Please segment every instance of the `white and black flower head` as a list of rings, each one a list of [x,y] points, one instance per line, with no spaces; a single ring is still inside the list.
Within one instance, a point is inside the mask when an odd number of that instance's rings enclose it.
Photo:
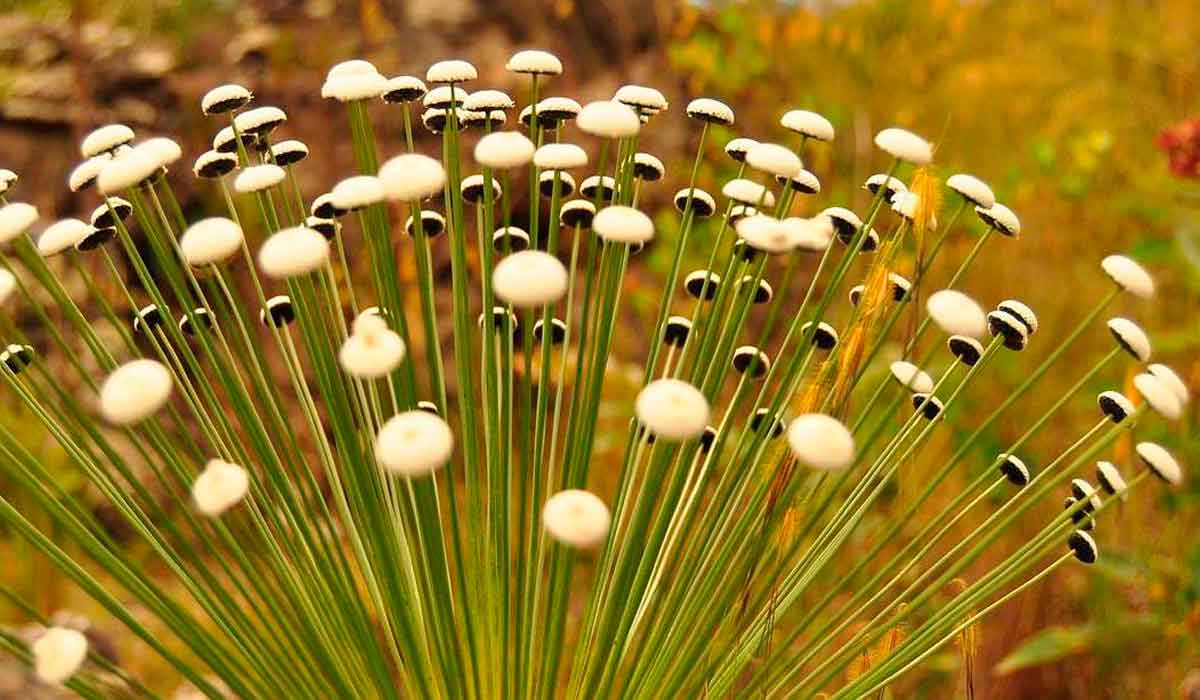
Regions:
[[[585,133],[605,138],[623,138],[635,135],[640,131],[641,123],[636,112],[626,105],[611,101],[595,101],[584,106],[576,119],[576,125]]]
[[[412,102],[423,98],[428,91],[425,83],[415,76],[397,76],[388,80],[381,97],[385,102],[397,104]]]
[[[444,215],[432,210],[424,209],[420,211],[421,221],[421,230],[426,237],[433,238],[442,235],[446,229],[446,221]],[[411,236],[415,236],[416,232],[414,228],[414,223],[413,216],[410,215],[406,220],[405,225],[406,232]]]
[[[775,196],[760,184],[746,178],[737,178],[729,181],[722,187],[722,194],[735,202],[749,206],[769,208],[775,205]]]
[[[275,164],[282,167],[293,165],[305,159],[309,154],[309,150],[306,144],[298,140],[290,139],[272,145],[271,150],[271,155]]]
[[[876,135],[874,140],[877,147],[899,160],[916,165],[925,165],[932,161],[933,153],[931,145],[924,139],[909,131],[893,127],[882,130]]]
[[[468,95],[463,89],[455,89],[450,86],[438,86],[426,93],[422,99],[422,105],[429,109],[433,109],[446,110],[453,106],[461,106]]]
[[[780,126],[808,138],[826,142],[832,141],[835,136],[835,131],[831,122],[823,116],[815,112],[807,110],[790,110],[783,115],[780,120]]]
[[[1015,213],[1006,206],[997,202],[987,209],[976,205],[976,215],[990,228],[1005,236],[1014,238],[1019,237],[1021,230],[1020,222]]]
[[[1125,497],[1124,493],[1127,488],[1127,484],[1116,465],[1107,461],[1101,461],[1097,463],[1096,477],[1098,482],[1105,491],[1111,496],[1118,496]]]
[[[469,93],[462,101],[462,107],[468,110],[479,111],[504,110],[511,109],[515,104],[511,96],[500,90],[487,89]]]
[[[1024,350],[1029,339],[1029,333],[1025,324],[1018,316],[1002,310],[995,310],[986,315],[988,327],[992,337],[1002,337],[1004,347],[1016,351]]]
[[[1143,442],[1136,445],[1135,450],[1139,457],[1148,469],[1169,485],[1176,486],[1182,483],[1183,477],[1182,470],[1178,462],[1166,449],[1155,443]]]
[[[722,277],[717,273],[703,270],[698,270],[688,274],[684,281],[684,288],[688,295],[694,298],[710,301],[715,298]]]
[[[566,323],[562,320],[558,318],[552,318],[550,325],[551,330],[549,338],[550,345],[559,346],[565,341],[568,328]],[[533,332],[533,337],[535,342],[542,342],[543,338],[545,325],[541,319],[534,323]]]
[[[745,164],[751,168],[776,176],[790,179],[798,176],[803,169],[802,161],[793,151],[782,145],[770,143],[757,143],[746,152]]]
[[[957,193],[969,203],[979,208],[987,210],[994,206],[996,201],[994,193],[989,186],[977,177],[961,173],[950,176],[946,182],[947,187]]]
[[[948,339],[947,344],[950,351],[960,362],[969,367],[975,366],[982,357],[984,350],[983,345],[977,340],[973,338],[959,335],[951,335]]]
[[[837,345],[839,339],[836,331],[833,326],[825,322],[817,322],[815,328],[813,327],[814,321],[808,321],[803,324],[800,329],[802,337],[808,337],[811,332],[810,342],[818,349],[827,352],[833,350]]]
[[[309,208],[312,215],[322,219],[335,219],[345,215],[348,211],[335,206],[332,197],[332,193],[324,193],[316,197]]]
[[[1022,322],[1029,336],[1034,335],[1038,330],[1039,326],[1037,316],[1029,306],[1017,300],[1008,299],[1001,302],[997,305],[997,309],[1007,312]]]
[[[259,319],[265,326],[275,328],[282,328],[295,321],[295,308],[289,296],[285,295],[277,295],[267,300],[265,306],[259,311]]]
[[[665,167],[661,160],[651,154],[642,152],[637,152],[634,157],[633,168],[634,177],[641,180],[650,182],[662,179],[665,175]]]
[[[113,157],[107,153],[103,153],[89,158],[76,166],[68,177],[68,187],[73,192],[79,192],[95,184],[104,165]]]
[[[659,90],[645,86],[631,84],[623,86],[617,90],[614,96],[614,101],[627,105],[641,114],[653,114],[667,110],[670,104]]]
[[[12,170],[4,168],[0,168],[0,196],[5,194],[19,181],[19,176]]]
[[[83,138],[80,150],[84,158],[91,158],[104,153],[110,153],[119,147],[131,143],[135,136],[133,130],[124,124],[109,124],[95,129]]]
[[[576,182],[569,172],[562,170],[549,170],[539,174],[539,195],[548,198],[554,197],[556,185],[559,197],[569,197],[575,192]]]
[[[212,141],[212,149],[219,153],[233,154],[238,152],[238,134],[232,126],[226,126],[217,132]],[[253,147],[258,138],[252,133],[240,132],[242,147],[248,148]]]
[[[708,98],[696,98],[687,104],[686,113],[688,117],[704,122],[730,126],[734,124],[735,118],[733,110],[726,104],[717,100]]]
[[[475,66],[464,60],[453,59],[436,62],[427,69],[425,80],[429,83],[438,84],[452,84],[475,80],[478,76]]]
[[[286,177],[286,172],[279,166],[268,163],[249,166],[241,170],[234,180],[234,190],[240,193],[253,193],[263,191],[280,184]]]
[[[1077,560],[1085,564],[1094,564],[1098,559],[1098,548],[1093,538],[1087,533],[1080,530],[1077,530],[1068,537],[1068,546],[1074,554]]]
[[[461,194],[464,200],[473,204],[483,204],[486,194],[485,181],[481,174],[475,174],[463,179],[460,186]],[[498,201],[502,194],[502,190],[500,182],[492,177],[492,195],[494,200]]]
[[[32,363],[34,355],[32,346],[16,344],[10,344],[2,351],[0,351],[0,363],[14,374],[19,374]]]
[[[748,152],[759,143],[751,138],[739,137],[733,139],[726,144],[725,151],[731,158],[740,163],[744,163]]]
[[[558,96],[553,96],[542,99],[537,105],[538,123],[545,127],[554,127],[566,121],[576,119],[582,110],[581,105],[572,98]]]
[[[1146,270],[1130,258],[1120,255],[1111,255],[1104,258],[1101,263],[1102,269],[1119,287],[1139,298],[1146,299],[1153,297],[1155,287],[1153,279]]]
[[[616,188],[615,180],[611,176],[593,175],[584,179],[580,185],[579,190],[581,196],[585,199],[591,201],[610,202],[615,198]]]
[[[899,360],[892,363],[889,368],[892,379],[911,392],[922,394],[927,394],[933,390],[934,383],[930,375],[912,363],[904,360]]]
[[[282,109],[272,106],[261,106],[238,114],[234,119],[234,124],[239,131],[260,136],[268,134],[287,121],[287,115]]]
[[[1014,455],[1006,454],[1000,455],[1000,471],[1008,480],[1012,484],[1021,488],[1030,482],[1030,473],[1024,462]]]
[[[1140,373],[1134,379],[1134,387],[1149,406],[1157,413],[1165,419],[1173,421],[1178,419],[1182,412],[1182,404],[1175,393],[1154,375],[1149,373]]]
[[[685,213],[689,208],[697,218],[709,218],[716,210],[716,203],[713,197],[706,192],[698,188],[685,188],[678,191],[673,198],[675,208],[681,213]]]
[[[222,114],[240,109],[249,103],[253,98],[251,91],[241,85],[233,84],[224,84],[211,89],[202,97],[201,106],[203,113],[207,115]]]
[[[914,410],[919,411],[922,416],[928,420],[935,420],[941,415],[944,409],[944,404],[939,398],[925,393],[913,393],[911,400]]]
[[[757,347],[746,345],[735,349],[732,358],[732,366],[736,372],[754,379],[763,378],[770,366],[770,361],[768,355]]]
[[[1165,364],[1156,363],[1148,366],[1147,371],[1159,379],[1165,385],[1175,393],[1181,404],[1185,405],[1190,402],[1190,392],[1186,384],[1180,376],[1173,370]]]
[[[237,157],[229,153],[225,153],[215,150],[210,150],[201,154],[196,160],[193,166],[193,173],[198,177],[209,179],[215,179],[225,176],[237,168],[238,164]]]
[[[66,218],[49,225],[39,236],[36,245],[39,254],[43,257],[52,257],[72,248],[92,232],[94,228],[90,224],[74,218]]]
[[[854,463],[856,455],[855,441],[849,429],[837,419],[827,415],[816,413],[809,413],[793,419],[787,429],[788,443],[794,457],[804,466],[821,471],[835,471],[845,469]]]
[[[869,176],[864,183],[863,189],[869,192],[873,195],[877,194],[882,187],[884,191],[883,197],[884,201],[891,202],[895,199],[897,195],[908,192],[907,186],[900,180],[885,173],[880,173]]]
[[[816,175],[809,171],[802,168],[797,174],[790,178],[785,178],[781,176],[776,176],[776,181],[782,185],[786,185],[790,189],[795,192],[802,194],[818,194],[821,190],[821,184]]]
[[[1118,424],[1127,419],[1136,409],[1132,402],[1122,394],[1116,391],[1108,390],[1098,395],[1097,402],[1102,413],[1110,419],[1113,423]]]
[[[692,322],[687,318],[680,316],[670,316],[667,320],[664,327],[663,341],[666,345],[678,348],[682,348],[685,345],[692,328]]]
[[[527,49],[519,51],[512,55],[506,64],[505,69],[516,73],[534,75],[560,75],[563,71],[563,66],[560,60],[553,54],[544,50]]]
[[[1150,359],[1152,351],[1151,342],[1142,329],[1134,322],[1125,318],[1117,317],[1107,321],[1107,326],[1117,344],[1138,362],[1145,363]]]
[[[595,215],[596,210],[592,202],[584,199],[574,199],[563,204],[560,213],[560,222],[564,227],[584,229],[590,228]]]

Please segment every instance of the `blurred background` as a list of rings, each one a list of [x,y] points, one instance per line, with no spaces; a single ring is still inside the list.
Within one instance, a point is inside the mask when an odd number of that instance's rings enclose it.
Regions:
[[[368,58],[386,75],[420,74],[437,58],[466,57],[480,69],[474,88],[498,87],[528,102],[503,64],[516,48],[543,47],[561,56],[567,73],[551,81],[547,92],[587,100],[606,98],[622,83],[650,84],[668,95],[672,110],[655,119],[641,146],[666,162],[668,177],[645,190],[644,206],[660,220],[660,238],[635,261],[627,288],[630,328],[651,327],[677,221],[669,196],[686,182],[697,133],[682,111],[691,97],[714,96],[735,107],[738,124],[711,137],[699,185],[714,193],[734,169],[720,149],[733,136],[780,140],[779,117],[789,108],[813,109],[830,117],[839,132],[834,144],[809,146],[805,160],[825,186],[808,213],[833,205],[863,208],[862,180],[884,166],[870,138],[882,126],[904,124],[936,142],[939,173],[970,172],[988,181],[1023,220],[1022,238],[993,240],[963,287],[987,305],[1015,296],[1036,309],[1044,329],[1024,356],[1007,356],[988,371],[995,376],[960,409],[961,420],[928,447],[932,455],[946,451],[1037,362],[1107,286],[1096,263],[1109,252],[1127,252],[1155,271],[1161,294],[1150,304],[1121,300],[1113,312],[1138,320],[1155,340],[1156,357],[1182,371],[1194,389],[1200,386],[1200,6],[1195,0],[902,1],[676,2],[669,0],[357,0],[0,0],[0,165],[21,175],[17,198],[37,204],[46,219],[90,213],[97,195],[75,196],[65,186],[83,134],[113,120],[181,141],[187,161],[206,149],[216,127],[199,113],[199,97],[214,84],[237,81],[288,112],[287,135],[306,141],[314,154],[297,172],[308,197],[325,191],[354,168],[343,108],[318,96],[326,68],[350,57]],[[977,698],[1200,698],[1200,489],[1195,478],[1176,492],[1147,488],[1100,525],[1101,565],[1066,568],[989,619],[979,631]],[[43,611],[92,612],[85,598],[57,579],[49,565],[0,532],[4,580]],[[1132,378],[1110,375],[1079,397],[1027,450],[1029,462],[1048,459],[1095,419],[1094,393]],[[960,653],[950,648],[890,692],[899,697],[961,697]],[[1077,378],[1111,341],[1098,329],[1018,409],[1034,416]],[[616,356],[629,363],[628,379],[615,372],[604,414],[623,427],[638,378],[644,331],[620,337]],[[172,688],[171,676],[100,618],[92,629],[124,663],[157,687]],[[1194,409],[1175,426],[1148,420],[1137,439],[1161,439],[1194,466],[1199,452]],[[87,499],[86,486],[40,429],[29,429],[28,444]],[[191,216],[219,210],[215,191],[181,174],[173,182]],[[372,113],[384,156],[401,151],[401,113],[381,104]],[[21,671],[0,658],[0,698],[35,698]],[[1029,422],[1014,414],[979,450],[978,460],[988,460]],[[951,236],[929,283],[945,279],[973,240]],[[34,425],[9,396],[0,402],[0,420]],[[793,280],[772,280],[780,293],[799,294],[810,278],[803,269]],[[896,490],[904,490],[937,462],[917,459]],[[1110,457],[1130,471],[1132,443],[1122,442]],[[1006,552],[1040,527],[1041,519],[1012,534]],[[702,265],[708,253],[701,235],[686,270]],[[434,154],[438,141],[420,128],[420,150]],[[21,618],[0,600],[0,621]],[[896,493],[885,500],[875,517],[887,518]],[[600,440],[598,460],[620,446]]]

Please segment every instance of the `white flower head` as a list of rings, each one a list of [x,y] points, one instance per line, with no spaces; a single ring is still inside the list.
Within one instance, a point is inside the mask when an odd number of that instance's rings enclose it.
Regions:
[[[399,76],[389,79],[381,97],[387,103],[405,103],[415,101],[424,97],[428,90],[424,82],[414,76]]]
[[[586,152],[580,147],[574,144],[564,143],[550,143],[539,147],[534,154],[534,162],[537,167],[544,170],[565,170],[587,166],[588,158]]]
[[[239,163],[236,156],[214,150],[210,150],[201,154],[194,163],[193,172],[197,177],[206,178],[220,178],[236,169]]]
[[[185,261],[191,266],[200,266],[218,263],[234,255],[243,246],[244,234],[240,226],[230,219],[222,217],[211,217],[196,222],[187,229],[180,240],[180,248]]]
[[[1017,300],[1009,299],[1000,302],[997,306],[998,309],[1006,312],[1020,320],[1024,325],[1029,335],[1035,334],[1039,330],[1039,325],[1037,317],[1033,310],[1027,305]]]
[[[560,60],[553,54],[547,51],[532,49],[525,49],[517,52],[510,57],[505,66],[506,70],[517,73],[536,75],[560,75],[563,71],[563,66]]]
[[[553,126],[560,122],[577,118],[582,108],[578,102],[571,98],[558,96],[552,96],[543,99],[537,103],[536,108],[539,121],[549,126]]]
[[[214,459],[209,461],[192,486],[192,496],[198,510],[204,515],[210,517],[218,517],[243,500],[249,489],[249,477],[247,471],[241,466],[218,459]]]
[[[71,192],[78,192],[94,184],[104,166],[112,157],[107,153],[87,158],[73,169],[68,178],[68,184]]]
[[[784,224],[791,229],[790,234],[796,247],[809,252],[822,252],[826,250],[833,240],[834,230],[831,220],[827,217],[818,216],[813,218],[797,217],[790,217],[784,220]]]
[[[521,167],[528,164],[534,155],[535,149],[534,145],[524,134],[513,131],[488,133],[477,143],[474,152],[475,160],[485,167],[497,169],[507,169]]]
[[[699,218],[707,218],[716,212],[716,202],[710,194],[698,188],[684,188],[675,193],[673,200],[675,207],[679,212],[684,213],[689,209]]]
[[[1151,408],[1165,419],[1172,421],[1176,420],[1181,416],[1183,406],[1178,397],[1171,389],[1154,375],[1149,373],[1140,373],[1134,379],[1134,385],[1137,391]]]
[[[450,427],[441,417],[420,409],[398,413],[383,424],[375,439],[375,455],[380,464],[392,473],[410,478],[426,475],[444,466],[453,453],[454,439]]]
[[[780,125],[789,130],[806,137],[821,141],[828,142],[834,140],[835,132],[833,125],[823,116],[815,112],[807,110],[790,110],[783,115],[780,120]]]
[[[736,178],[727,182],[722,188],[722,194],[733,201],[753,207],[760,207],[769,208],[775,205],[775,199],[773,194],[760,184],[744,178]]]
[[[112,151],[120,146],[128,144],[133,140],[135,135],[132,129],[122,124],[108,124],[95,129],[85,136],[81,144],[81,153],[84,158],[90,158],[100,154]]]
[[[818,413],[809,413],[795,418],[788,426],[787,437],[792,453],[800,463],[810,468],[825,471],[846,469],[853,464],[856,456],[856,449],[853,436],[844,424],[830,416]]]
[[[1124,395],[1116,391],[1109,390],[1100,393],[1097,398],[1097,403],[1103,415],[1107,417],[1115,424],[1120,424],[1136,410],[1134,404]]]
[[[354,322],[353,331],[344,342],[339,353],[339,359],[342,366],[350,375],[364,379],[376,379],[386,376],[400,365],[406,354],[406,346],[401,336],[388,328],[385,320],[379,314],[361,314]]]
[[[626,105],[642,113],[655,113],[667,110],[669,105],[664,95],[657,89],[645,86],[631,84],[622,86],[616,91],[613,100]]]
[[[1175,393],[1180,402],[1185,405],[1190,402],[1190,392],[1186,384],[1180,376],[1168,366],[1164,364],[1156,363],[1148,366],[1146,370],[1156,377]]]
[[[0,195],[7,193],[15,183],[19,180],[19,176],[12,170],[4,168],[0,168]]]
[[[1122,495],[1127,488],[1127,484],[1120,471],[1113,463],[1106,461],[1099,461],[1097,464],[1097,480],[1105,491],[1111,496]]]
[[[470,93],[462,101],[463,108],[467,110],[484,112],[496,110],[504,110],[511,109],[515,104],[511,96],[502,91],[493,89],[486,89]]]
[[[276,165],[283,167],[293,165],[307,158],[309,154],[309,148],[301,141],[294,139],[289,139],[276,143],[271,146],[271,158]]]
[[[178,160],[182,157],[182,150],[178,143],[167,137],[154,137],[138,144],[133,147],[133,152],[145,154],[150,161],[160,168],[164,168]]]
[[[247,166],[241,170],[234,180],[234,189],[240,193],[252,193],[266,190],[279,184],[286,178],[286,172],[279,166],[269,163]]]
[[[238,149],[238,133],[234,130],[232,126],[226,126],[219,130],[214,136],[212,143],[212,149],[217,152],[231,154],[237,153]],[[257,138],[252,134],[241,132],[240,134],[242,144],[246,146],[252,145]]]
[[[717,100],[709,98],[698,98],[693,100],[685,107],[688,117],[700,121],[728,126],[733,125],[735,120],[734,111],[726,104]]]
[[[162,165],[150,151],[133,148],[119,153],[104,163],[96,182],[97,186],[103,194],[111,196],[145,181],[160,172]]]
[[[895,158],[916,165],[925,165],[932,161],[932,148],[928,141],[909,131],[891,126],[877,133],[874,140],[876,146]]]
[[[542,520],[548,534],[556,540],[568,546],[580,549],[588,549],[601,545],[608,532],[611,522],[611,516],[608,508],[602,500],[586,490],[571,489],[558,492],[549,498],[543,506]]]
[[[331,192],[331,199],[334,206],[347,211],[356,211],[383,201],[385,196],[384,185],[379,177],[368,175],[360,175],[347,178],[337,183]]]
[[[992,190],[985,182],[970,174],[960,173],[949,177],[946,182],[947,187],[957,193],[970,203],[985,210],[991,208],[996,202],[995,196]]]
[[[6,269],[0,267],[0,305],[8,300],[16,290],[17,286],[17,281],[13,273]]]
[[[270,236],[261,246],[258,257],[259,266],[267,276],[276,279],[282,279],[301,275],[315,271],[327,263],[330,252],[329,242],[316,230],[302,226],[284,229]]]
[[[608,242],[631,244],[646,243],[654,238],[654,224],[646,214],[634,208],[620,205],[606,207],[597,212],[592,222],[592,227],[596,234]]]
[[[771,143],[758,143],[749,149],[745,158],[746,165],[757,170],[781,177],[790,179],[797,176],[803,168],[802,160],[792,151],[783,145]]]
[[[637,114],[629,107],[618,102],[608,101],[597,101],[584,105],[576,120],[577,127],[585,133],[606,138],[622,138],[635,135],[640,131],[641,123]]]
[[[234,123],[240,132],[257,135],[267,134],[287,121],[287,115],[282,109],[272,106],[261,106],[238,114],[234,119]]]
[[[93,227],[89,224],[78,219],[68,218],[56,222],[47,227],[38,238],[36,246],[39,254],[43,257],[51,257],[73,247],[87,236],[92,233]]]
[[[1170,485],[1176,486],[1182,483],[1183,477],[1182,470],[1177,460],[1165,449],[1156,443],[1143,442],[1136,445],[1135,450],[1145,465],[1157,476]]]
[[[738,237],[753,249],[770,254],[780,254],[792,250],[796,245],[796,238],[793,234],[794,229],[783,221],[764,214],[758,214],[743,218],[736,223],[736,230]]]
[[[918,393],[930,393],[934,387],[934,383],[931,376],[911,362],[899,360],[890,364],[890,372],[893,379],[910,391]]]
[[[1120,255],[1109,255],[1102,260],[1101,266],[1105,273],[1121,288],[1139,298],[1146,299],[1153,297],[1155,287],[1153,279],[1146,270],[1130,258]]]
[[[476,68],[470,63],[464,60],[453,59],[436,62],[428,68],[425,80],[430,83],[441,84],[459,83],[476,79],[478,75]]]
[[[959,335],[978,339],[984,336],[988,328],[985,313],[978,303],[964,293],[945,288],[932,294],[926,302],[926,309],[933,321],[948,335]]]
[[[374,73],[379,72],[374,64],[364,59],[348,59],[332,66],[327,72],[326,79],[350,75],[356,75]]]
[[[979,206],[975,208],[978,217],[989,227],[1007,237],[1018,238],[1021,232],[1021,224],[1015,213],[1007,206],[995,201],[991,206],[986,208]]]
[[[70,679],[80,668],[86,660],[88,651],[88,642],[86,636],[80,631],[64,627],[50,627],[31,645],[35,673],[42,682],[53,685],[61,685]]]
[[[1108,321],[1107,326],[1118,345],[1139,362],[1144,363],[1150,359],[1152,351],[1151,342],[1142,329],[1134,322],[1126,318],[1116,317]]]
[[[0,207],[0,244],[9,242],[26,232],[38,219],[38,210],[32,205],[20,202],[14,202]]]
[[[639,392],[635,404],[635,410],[638,420],[656,437],[675,442],[682,442],[699,436],[706,426],[710,415],[709,405],[704,395],[693,385],[681,380],[668,378],[655,380],[648,384]]]
[[[100,392],[100,411],[110,423],[122,426],[132,425],[148,418],[164,406],[170,397],[173,385],[170,371],[159,362],[149,359],[137,359],[120,366],[105,379]]]
[[[201,104],[203,113],[209,115],[224,113],[242,108],[254,98],[250,90],[240,85],[234,84],[224,84],[211,89],[202,97]]]
[[[518,307],[535,307],[553,303],[565,294],[568,282],[568,274],[563,264],[551,254],[536,250],[524,250],[505,257],[495,267],[492,278],[495,294],[500,300]]]
[[[411,153],[397,156],[387,161],[379,170],[378,177],[386,198],[398,201],[414,201],[427,198],[443,191],[446,183],[446,172],[439,161],[424,155]]]
[[[340,102],[348,102],[380,98],[389,88],[389,80],[377,72],[361,72],[359,73],[346,73],[327,77],[321,88],[321,97],[328,99],[334,99]]]
[[[724,150],[732,159],[740,163],[744,163],[749,150],[759,143],[753,139],[742,137],[737,137],[729,141],[726,145]]]

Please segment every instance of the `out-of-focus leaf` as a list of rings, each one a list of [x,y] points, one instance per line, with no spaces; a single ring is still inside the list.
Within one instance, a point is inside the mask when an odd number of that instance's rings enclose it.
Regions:
[[[1097,629],[1095,625],[1090,624],[1068,627],[1059,626],[1047,628],[1028,638],[995,667],[994,672],[999,676],[1023,669],[1043,665],[1088,650],[1094,641]]]

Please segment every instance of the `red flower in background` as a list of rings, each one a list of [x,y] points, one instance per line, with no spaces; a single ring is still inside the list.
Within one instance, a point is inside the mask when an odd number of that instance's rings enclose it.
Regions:
[[[1183,121],[1169,127],[1161,132],[1155,140],[1155,145],[1168,154],[1169,168],[1175,176],[1187,178],[1200,178],[1200,118]]]

